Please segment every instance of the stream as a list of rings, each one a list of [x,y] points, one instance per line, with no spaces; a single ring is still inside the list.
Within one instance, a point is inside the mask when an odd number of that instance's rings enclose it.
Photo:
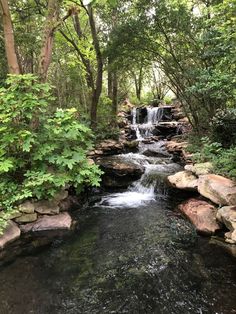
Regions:
[[[145,171],[140,180],[136,181],[126,191],[117,191],[101,194],[97,202],[78,212],[78,227],[70,238],[56,240],[49,246],[31,254],[19,257],[13,262],[0,268],[0,314],[41,314],[112,313],[141,313],[173,314],[204,313],[227,314],[236,313],[236,268],[235,259],[220,247],[203,237],[197,235],[193,226],[174,209],[186,196],[182,192],[171,190],[165,183],[166,177],[180,169],[179,165],[172,162],[170,157],[162,147],[162,142],[154,144],[141,144],[139,153],[129,153],[118,157],[143,166]],[[154,148],[160,152],[160,157],[147,157],[143,155],[144,150]]]

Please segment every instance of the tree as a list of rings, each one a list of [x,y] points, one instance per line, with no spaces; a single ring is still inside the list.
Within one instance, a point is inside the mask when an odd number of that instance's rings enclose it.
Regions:
[[[0,0],[1,9],[2,13],[3,28],[4,32],[5,46],[6,53],[8,65],[9,73],[14,74],[20,74],[20,67],[18,62],[16,50],[15,46],[14,33],[13,28],[10,11],[9,7],[8,0]]]
[[[48,3],[48,12],[45,23],[44,32],[42,43],[42,46],[39,58],[38,74],[41,79],[41,81],[46,81],[49,66],[51,62],[52,53],[53,45],[54,35],[57,25],[59,17],[59,0],[49,0]]]
[[[74,9],[73,20],[73,24],[74,32],[72,33],[69,26],[65,26],[67,31],[61,30],[60,31],[63,36],[72,46],[75,50],[83,64],[86,72],[86,79],[88,88],[91,90],[90,117],[91,124],[92,128],[96,128],[97,122],[97,108],[99,100],[102,90],[103,68],[103,59],[100,47],[100,44],[96,27],[93,7],[91,3],[85,6],[82,1]],[[82,9],[86,14],[90,29],[89,35],[83,31],[81,21],[79,15]],[[87,49],[83,47],[84,44],[88,47],[88,37],[91,37],[92,41],[92,45],[88,48],[90,49],[92,48],[95,55],[96,68],[94,73],[92,65],[93,61],[91,57],[91,52]],[[74,34],[77,34],[75,39]]]

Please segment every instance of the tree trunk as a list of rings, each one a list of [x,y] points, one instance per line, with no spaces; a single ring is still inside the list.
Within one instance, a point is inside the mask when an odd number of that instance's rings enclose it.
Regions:
[[[137,77],[135,73],[132,75],[134,75],[134,79],[135,85],[136,96],[139,101],[141,100],[141,95],[143,80],[143,65],[141,65],[139,71],[139,72]]]
[[[117,74],[118,73],[114,72],[113,77],[113,81],[112,98],[112,111],[115,122],[116,120],[118,105],[118,81]]]
[[[20,69],[17,57],[15,46],[14,35],[12,22],[9,7],[8,1],[6,0],[0,0],[1,9],[2,11],[3,27],[4,33],[5,47],[8,65],[9,73],[12,74],[20,74]]]
[[[59,0],[49,0],[48,5],[48,14],[45,23],[43,42],[40,55],[39,60],[38,74],[41,80],[42,81],[46,81],[48,72],[49,66],[51,62],[53,45],[54,38],[54,34],[56,29],[56,25],[58,21],[59,15]]]
[[[113,75],[111,69],[109,68],[109,64],[108,67],[108,83],[107,81],[108,85],[108,94],[107,94],[110,99],[112,100],[113,90]]]
[[[91,122],[91,127],[96,130],[97,120],[97,108],[99,100],[102,90],[103,69],[103,61],[99,43],[99,40],[97,34],[94,17],[92,5],[90,3],[88,6],[88,10],[89,22],[92,36],[93,40],[93,43],[96,55],[97,67],[97,72],[96,79],[95,88],[93,91],[91,107],[91,112],[90,116]]]

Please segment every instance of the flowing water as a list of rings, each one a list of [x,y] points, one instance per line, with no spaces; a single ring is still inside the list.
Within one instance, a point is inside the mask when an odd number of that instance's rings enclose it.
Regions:
[[[204,313],[227,314],[236,313],[236,269],[235,260],[220,247],[209,243],[208,239],[197,236],[194,227],[173,210],[183,197],[182,193],[178,193],[168,188],[165,183],[166,176],[179,170],[179,166],[173,163],[168,155],[160,158],[142,156],[143,146],[138,154],[126,154],[118,157],[143,166],[145,171],[141,179],[133,183],[127,191],[104,194],[97,203],[78,213],[79,225],[74,234],[70,239],[56,241],[50,246],[40,252],[18,258],[15,262],[1,268],[0,275],[0,314],[42,314],[113,313],[134,313],[181,314]],[[156,149],[163,153],[162,145],[158,142]]]
[[[164,114],[164,110],[163,107],[147,107],[147,115],[145,123],[140,123],[139,118],[138,110],[137,108],[133,108],[132,113],[132,123],[131,128],[136,131],[136,136],[138,140],[141,140],[152,135],[153,130],[154,130],[156,125],[162,120]]]

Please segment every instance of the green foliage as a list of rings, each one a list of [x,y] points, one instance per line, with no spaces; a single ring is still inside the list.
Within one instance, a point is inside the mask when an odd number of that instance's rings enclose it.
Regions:
[[[198,163],[205,162],[210,162],[213,164],[215,172],[217,173],[231,178],[236,179],[236,146],[232,146],[232,147],[227,149],[223,148],[221,144],[217,142],[213,142],[207,137],[203,137],[200,141],[195,139],[197,141],[191,143],[188,148],[189,152],[193,153],[193,160]]]
[[[99,101],[98,110],[98,123],[96,135],[96,140],[98,141],[106,139],[117,139],[119,135],[119,130],[116,124],[116,121],[114,121],[114,115],[112,112],[112,103],[111,99],[102,94]]]
[[[52,100],[50,86],[47,84],[38,83],[37,78],[32,75],[23,75],[17,76],[13,75],[8,77],[7,82],[7,87],[0,89],[0,198],[0,208],[6,213],[14,209],[16,205],[28,198],[44,199],[52,198],[60,189],[73,185],[79,192],[86,185],[98,186],[101,172],[97,166],[89,164],[86,157],[87,151],[92,148],[92,134],[90,129],[84,125],[79,123],[76,109],[58,109],[50,114],[49,105]]]
[[[211,142],[211,140],[207,137],[203,137],[197,145],[192,144],[188,149],[190,152],[194,153],[193,158],[195,162],[201,162],[212,161],[216,159],[221,153],[222,149],[222,145],[219,143],[215,142]]]
[[[218,110],[212,120],[211,125],[212,138],[215,140],[219,141],[223,146],[224,147],[229,147],[233,145],[236,145],[236,109],[232,108],[228,108],[224,110]]]
[[[170,105],[172,102],[172,97],[168,96],[165,96],[164,99],[164,101],[166,105]]]

